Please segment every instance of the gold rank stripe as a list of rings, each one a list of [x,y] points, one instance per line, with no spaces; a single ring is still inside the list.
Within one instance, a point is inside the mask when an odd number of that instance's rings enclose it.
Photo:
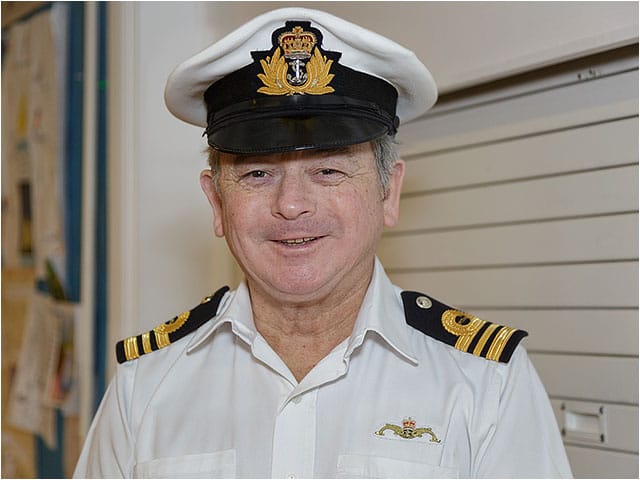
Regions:
[[[167,346],[171,343],[169,338],[169,334],[165,332],[161,331],[160,331],[156,328],[154,331],[156,339],[156,343],[157,343],[159,349]]]
[[[480,356],[487,342],[491,335],[500,325],[496,324],[490,324],[485,330],[479,340],[472,353],[477,356]]]
[[[124,348],[125,356],[127,360],[132,360],[140,357],[140,354],[138,348],[136,335],[125,339],[124,344]]]
[[[147,333],[142,334],[142,338],[143,350],[145,354],[149,353],[153,350],[152,349],[150,338],[150,332],[145,332]]]
[[[496,337],[493,341],[491,345],[487,354],[486,358],[492,360],[499,361],[501,355],[506,345],[516,329],[508,327],[503,327],[499,332]]]
[[[126,361],[139,358],[142,354],[146,354],[154,351],[151,342],[151,334],[153,331],[158,349],[165,347],[171,344],[169,333],[173,333],[183,326],[189,317],[191,312],[187,311],[177,317],[172,321],[160,325],[153,330],[137,336],[128,337],[124,342],[124,350]],[[140,336],[143,353],[139,352],[138,340]]]
[[[116,344],[116,357],[119,363],[137,359],[142,356],[168,346],[198,328],[205,322],[214,317],[221,300],[228,291],[229,287],[224,287],[212,295],[203,298],[200,305],[204,305],[203,309],[196,306],[193,310],[188,310],[149,331],[123,339]],[[192,323],[188,323],[193,312],[197,312]]]

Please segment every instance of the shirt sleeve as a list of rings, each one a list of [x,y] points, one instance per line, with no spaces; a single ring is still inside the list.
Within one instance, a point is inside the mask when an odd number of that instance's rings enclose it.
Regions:
[[[91,425],[74,473],[74,478],[131,478],[133,470],[134,439],[130,427],[130,414],[129,401],[131,394],[132,379],[135,372],[136,362],[131,362],[119,366],[115,377],[109,385]]]
[[[498,409],[492,433],[488,437],[481,456],[476,466],[474,477],[513,478],[573,478],[554,414],[547,394],[523,347],[519,346],[516,350],[509,364],[504,366],[497,405]]]

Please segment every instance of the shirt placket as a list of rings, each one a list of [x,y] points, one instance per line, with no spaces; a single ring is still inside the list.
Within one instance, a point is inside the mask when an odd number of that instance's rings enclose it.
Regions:
[[[296,385],[283,401],[275,420],[273,439],[272,470],[272,478],[310,478],[314,476],[316,454],[317,446],[317,421],[322,419],[322,413],[319,409],[320,390],[324,384],[334,381],[347,373],[348,360],[344,358],[346,347],[345,341],[314,367],[300,383]]]
[[[288,398],[276,417],[273,437],[272,478],[313,478],[316,442],[317,403],[318,389],[313,389]]]

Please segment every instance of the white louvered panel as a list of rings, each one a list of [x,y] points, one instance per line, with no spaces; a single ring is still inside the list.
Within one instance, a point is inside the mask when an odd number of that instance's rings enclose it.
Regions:
[[[467,109],[473,106],[503,100],[507,98],[526,95],[548,89],[575,84],[581,78],[585,78],[597,63],[597,73],[600,78],[615,75],[638,68],[637,46],[610,51],[595,57],[588,57],[557,65],[540,73],[528,76],[528,81],[503,82],[499,87],[476,89],[473,95],[463,95],[452,98],[448,97],[446,102],[438,102],[432,109],[429,114],[440,114],[453,110]]]
[[[556,130],[577,125],[631,116],[638,114],[638,70],[530,94],[431,117],[407,124],[400,129],[399,140],[402,146],[402,155],[408,155],[491,141],[539,132]]]
[[[533,352],[537,351],[565,353],[584,353],[600,355],[638,355],[638,310],[588,310],[584,309],[572,310],[496,310],[475,309],[471,313],[481,318],[497,323],[526,330],[529,334],[523,342],[528,351]]]
[[[638,239],[637,234],[638,214],[625,214],[602,217],[588,218],[479,228],[463,231],[432,232],[397,236],[391,232],[382,239],[377,252],[387,269],[406,268],[435,268],[483,265],[504,265],[513,264],[612,260],[636,258],[638,254]]]
[[[406,289],[423,291],[449,304],[472,310],[495,307],[564,307],[581,308],[638,307],[638,264],[634,261],[615,263],[540,266],[476,269],[454,271],[389,273],[394,283]]]
[[[638,453],[638,432],[637,428],[639,418],[637,405],[622,405],[605,402],[576,402],[570,399],[559,399],[555,398],[551,400],[553,409],[561,429],[567,425],[567,413],[573,409],[573,405],[578,404],[578,411],[584,411],[593,414],[584,416],[599,417],[597,422],[603,427],[603,436],[599,438],[581,438],[577,437],[567,438],[566,441],[576,444],[607,449],[620,450],[633,453]],[[592,427],[595,419],[587,418],[588,422],[578,427],[588,431]]]
[[[567,446],[566,449],[571,465],[573,474],[575,478],[638,478],[638,454],[633,454],[573,446]]]
[[[638,405],[638,359],[631,357],[603,357],[588,355],[572,355],[531,353],[530,357],[544,384],[550,397],[568,398],[610,402],[626,403],[634,405]]]
[[[493,92],[493,101],[484,104],[474,97],[461,99],[463,108],[445,109],[404,127],[400,138],[408,166],[398,228],[385,233],[378,252],[393,281],[403,288],[425,292],[488,320],[528,330],[531,335],[523,341],[557,409],[563,399],[574,408],[602,404],[607,416],[607,432],[602,443],[599,437],[571,435],[568,451],[576,477],[637,477],[638,375],[638,133],[638,71],[634,70],[582,83],[552,87],[527,84],[521,88],[532,93],[508,98],[508,92]],[[576,447],[575,442],[590,443],[594,448]]]
[[[407,160],[407,173],[403,189],[404,193],[425,191],[537,176],[634,163],[638,163],[638,117],[537,135],[439,153],[421,155]]]
[[[517,222],[570,216],[615,213],[637,209],[638,201],[637,179],[638,166],[623,167],[548,178],[458,190],[426,195],[412,196],[402,199],[400,220],[395,230],[400,231],[479,225],[501,222]]]

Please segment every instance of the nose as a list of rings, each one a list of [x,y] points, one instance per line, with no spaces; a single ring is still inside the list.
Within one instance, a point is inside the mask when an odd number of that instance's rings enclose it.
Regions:
[[[302,175],[287,172],[283,174],[278,184],[272,206],[272,215],[288,220],[294,220],[302,216],[312,215],[316,209],[316,205],[311,192]]]

